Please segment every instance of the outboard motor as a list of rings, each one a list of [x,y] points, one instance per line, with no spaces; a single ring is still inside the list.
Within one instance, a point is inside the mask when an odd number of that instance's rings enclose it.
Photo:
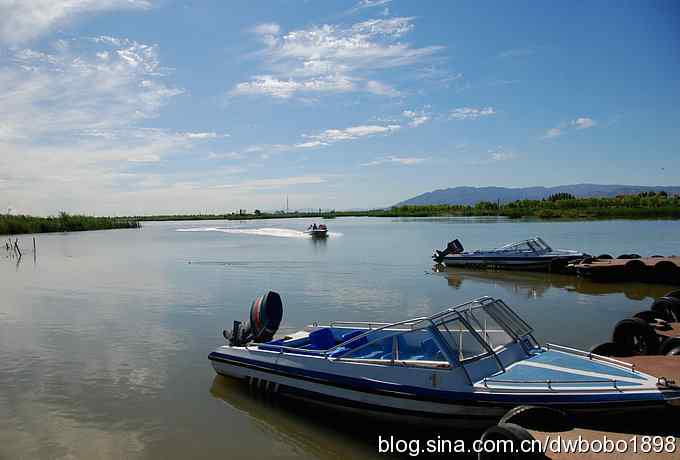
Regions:
[[[273,291],[268,291],[267,293],[256,298],[251,305],[249,318],[243,326],[241,321],[234,321],[232,332],[224,330],[223,335],[228,341],[231,346],[243,346],[250,342],[261,343],[272,340],[279,327],[282,319],[283,311],[282,299],[278,293]]]
[[[438,263],[442,263],[445,257],[450,254],[457,254],[461,253],[465,250],[462,245],[458,239],[455,239],[447,244],[447,246],[443,251],[435,250],[433,253],[432,257],[434,261]]]

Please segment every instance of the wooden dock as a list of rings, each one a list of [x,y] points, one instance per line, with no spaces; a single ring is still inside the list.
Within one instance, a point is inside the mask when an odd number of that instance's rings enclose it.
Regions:
[[[607,258],[587,258],[568,266],[568,270],[573,272],[579,276],[587,277],[597,281],[631,281],[654,282],[676,285],[680,285],[680,256],[671,256],[665,257],[656,256],[652,257],[626,258],[611,259]]]

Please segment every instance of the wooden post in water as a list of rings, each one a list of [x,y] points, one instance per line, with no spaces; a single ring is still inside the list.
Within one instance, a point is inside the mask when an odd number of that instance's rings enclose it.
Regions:
[[[22,254],[19,248],[18,242],[18,238],[15,238],[14,247],[20,258],[22,257]]]

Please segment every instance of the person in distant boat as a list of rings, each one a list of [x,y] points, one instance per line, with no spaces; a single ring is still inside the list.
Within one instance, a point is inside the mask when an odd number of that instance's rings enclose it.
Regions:
[[[313,230],[317,230],[317,226],[315,222],[313,225]]]

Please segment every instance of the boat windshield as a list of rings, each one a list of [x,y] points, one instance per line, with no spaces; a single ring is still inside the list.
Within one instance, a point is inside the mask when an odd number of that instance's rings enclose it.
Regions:
[[[531,333],[531,327],[515,314],[505,303],[500,300],[485,298],[462,305],[451,310],[437,319],[435,324],[451,349],[457,351],[459,360],[462,361],[493,352]]]
[[[500,250],[506,251],[529,252],[543,252],[550,251],[551,247],[544,242],[540,237],[535,238],[517,242],[511,243],[503,246],[498,249]]]

